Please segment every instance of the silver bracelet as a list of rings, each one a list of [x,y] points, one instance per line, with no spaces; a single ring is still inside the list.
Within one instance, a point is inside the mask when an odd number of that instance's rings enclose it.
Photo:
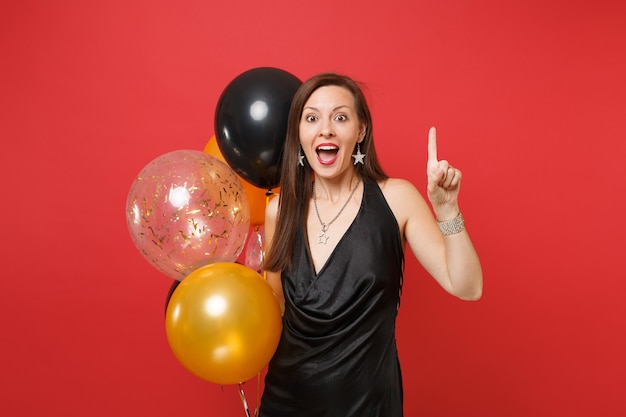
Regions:
[[[453,218],[448,220],[442,221],[437,220],[437,223],[441,232],[444,236],[448,236],[462,232],[465,228],[464,219],[460,211],[457,216]]]

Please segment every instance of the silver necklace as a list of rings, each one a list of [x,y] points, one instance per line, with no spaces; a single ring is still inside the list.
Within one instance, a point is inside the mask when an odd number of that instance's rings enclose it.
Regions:
[[[335,217],[327,223],[323,222],[320,216],[317,204],[316,197],[315,186],[315,182],[313,182],[312,189],[313,198],[314,206],[318,219],[322,227],[322,232],[318,235],[318,239],[317,244],[322,244],[320,243],[326,244],[329,237],[326,232],[331,224],[339,217],[346,207],[352,198],[354,194],[360,183],[360,178],[356,184],[349,197]]]

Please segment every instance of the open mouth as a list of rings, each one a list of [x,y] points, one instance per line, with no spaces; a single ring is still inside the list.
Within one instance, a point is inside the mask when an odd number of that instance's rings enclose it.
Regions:
[[[332,164],[337,158],[338,153],[339,149],[336,145],[328,144],[324,144],[316,147],[316,152],[318,156],[318,161],[322,164]]]

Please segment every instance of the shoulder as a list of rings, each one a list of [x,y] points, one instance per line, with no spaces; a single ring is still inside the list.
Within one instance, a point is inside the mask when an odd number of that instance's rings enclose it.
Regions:
[[[266,206],[265,211],[266,223],[268,219],[274,221],[276,217],[278,212],[279,199],[280,195],[277,195],[271,198],[270,198]]]
[[[400,178],[389,178],[378,183],[387,202],[394,214],[398,222],[401,226],[411,217],[419,213],[424,213],[428,207],[422,195],[414,185],[410,181]]]
[[[420,193],[410,181],[400,178],[388,178],[377,183],[378,184],[388,202],[395,202],[397,199],[400,202],[411,198],[420,197]]]
[[[278,207],[278,203],[279,201],[280,195],[276,194],[269,198],[269,200],[266,206],[266,209],[269,210],[276,211]]]

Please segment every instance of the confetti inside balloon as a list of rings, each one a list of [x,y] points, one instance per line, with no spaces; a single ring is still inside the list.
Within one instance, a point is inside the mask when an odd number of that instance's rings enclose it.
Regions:
[[[181,280],[194,270],[202,266],[217,262],[233,262],[244,249],[250,225],[249,205],[246,194],[238,177],[230,167],[216,158],[203,152],[194,150],[178,150],[163,155],[153,160],[138,174],[129,191],[126,207],[127,224],[134,244],[145,258],[160,271],[177,280]]]

